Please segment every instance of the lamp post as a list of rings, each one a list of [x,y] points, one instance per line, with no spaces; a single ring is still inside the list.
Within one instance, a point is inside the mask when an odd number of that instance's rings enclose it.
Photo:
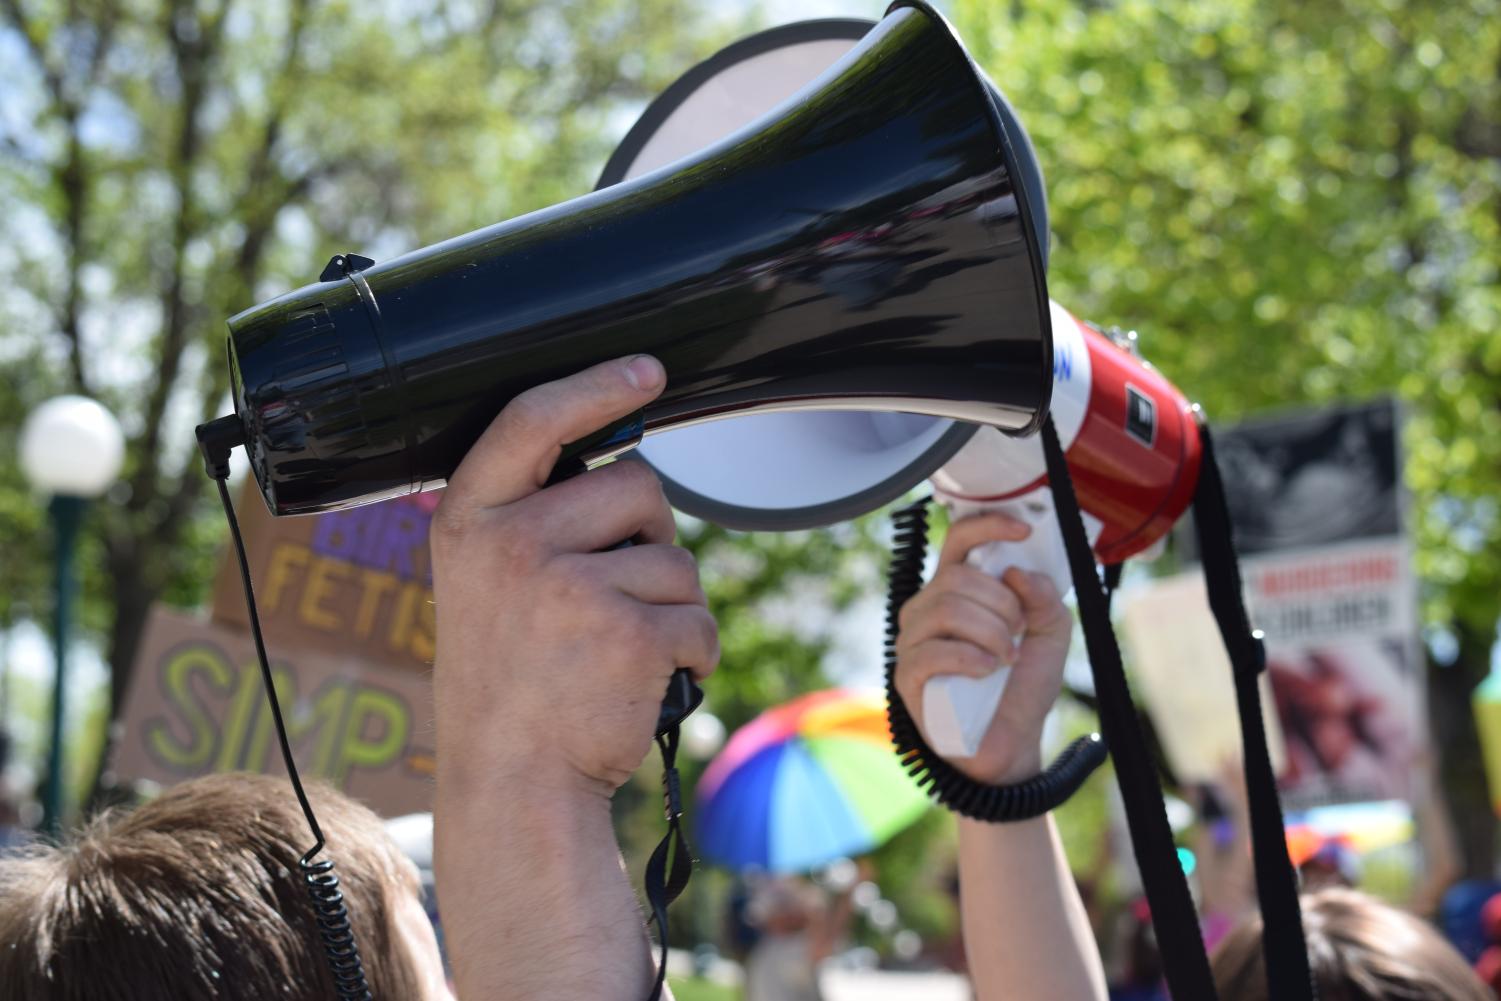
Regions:
[[[124,460],[124,440],[114,416],[95,400],[67,394],[46,401],[29,416],[22,431],[20,452],[23,470],[34,488],[51,496],[49,511],[53,525],[55,564],[55,594],[53,624],[55,668],[47,774],[43,797],[43,828],[54,835],[61,830],[64,776],[63,724],[66,706],[67,657],[73,599],[76,589],[72,560],[78,531],[89,500],[102,494],[114,481]]]

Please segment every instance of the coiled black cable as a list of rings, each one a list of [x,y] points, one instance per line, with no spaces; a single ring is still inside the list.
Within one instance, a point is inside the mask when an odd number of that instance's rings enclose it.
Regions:
[[[338,1001],[373,1001],[332,859],[314,860],[325,847],[325,839],[304,789],[293,756],[262,635],[244,543],[227,486],[230,450],[243,441],[243,430],[237,418],[229,416],[198,426],[197,436],[209,476],[215,480],[229,526],[239,566],[255,648],[280,747],[292,787],[316,843],[298,860],[298,867],[313,907],[326,960],[335,984]]]
[[[371,994],[367,985],[361,959],[352,929],[333,861],[329,859],[311,861],[311,853],[299,859],[299,866],[308,892],[313,904],[327,962],[334,979],[339,1001],[369,1001]]]
[[[941,805],[973,819],[991,822],[1013,822],[1041,816],[1067,801],[1108,755],[1103,740],[1097,732],[1072,741],[1044,772],[1027,781],[1009,785],[986,785],[968,777],[935,753],[924,739],[895,687],[900,608],[922,588],[924,563],[927,547],[929,497],[893,513],[894,536],[892,557],[888,572],[888,597],[885,648],[888,719],[895,746],[905,768]]]

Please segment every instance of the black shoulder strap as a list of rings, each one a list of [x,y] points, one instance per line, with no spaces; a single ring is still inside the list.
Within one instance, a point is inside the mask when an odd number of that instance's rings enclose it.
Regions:
[[[1186,877],[1179,862],[1155,766],[1140,729],[1117,642],[1109,621],[1108,600],[1095,565],[1068,469],[1052,420],[1048,418],[1041,429],[1048,476],[1076,591],[1077,603],[1098,697],[1101,728],[1114,761],[1135,857],[1151,912],[1169,990],[1173,998],[1196,1001],[1216,1001],[1217,996]]]
[[[649,858],[644,875],[644,889],[660,938],[661,958],[649,1001],[656,1001],[661,997],[666,974],[668,955],[667,907],[679,896],[688,883],[692,872],[692,861],[689,847],[682,830],[682,809],[680,777],[675,762],[679,739],[679,726],[675,724],[656,737],[663,763],[664,810],[669,829]]]
[[[1241,579],[1224,490],[1207,424],[1198,423],[1203,456],[1194,501],[1195,525],[1210,605],[1231,662],[1241,727],[1256,883],[1263,919],[1263,944],[1269,997],[1291,1001],[1311,1001],[1315,996],[1304,935],[1296,875],[1288,854],[1283,818],[1264,728],[1257,680],[1267,664],[1261,634],[1252,630],[1245,610]]]

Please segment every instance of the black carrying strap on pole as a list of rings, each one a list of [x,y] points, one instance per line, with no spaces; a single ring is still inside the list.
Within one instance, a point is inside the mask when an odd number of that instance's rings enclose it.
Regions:
[[[1108,599],[1097,570],[1067,466],[1051,417],[1047,418],[1041,431],[1049,481],[1074,583],[1078,608],[1098,698],[1101,729],[1114,762],[1134,853],[1146,894],[1171,997],[1185,1001],[1218,1001],[1188,882],[1179,862],[1158,776],[1139,724],[1123,668],[1120,651],[1109,620]]]
[[[1208,427],[1201,418],[1198,425],[1202,451],[1201,466],[1193,502],[1195,526],[1209,601],[1232,666],[1240,722],[1256,884],[1263,920],[1263,950],[1269,997],[1289,1001],[1311,1001],[1316,995],[1307,954],[1296,874],[1288,854],[1283,818],[1265,732],[1259,690],[1259,677],[1267,663],[1261,634],[1251,628],[1246,609],[1226,498]]]
[[[681,781],[675,763],[679,740],[679,725],[674,725],[656,738],[663,762],[663,794],[668,830],[649,858],[644,875],[644,889],[660,938],[661,958],[649,1001],[656,1001],[661,997],[667,969],[668,951],[667,908],[681,893],[688,883],[692,872],[690,848],[682,831]]]

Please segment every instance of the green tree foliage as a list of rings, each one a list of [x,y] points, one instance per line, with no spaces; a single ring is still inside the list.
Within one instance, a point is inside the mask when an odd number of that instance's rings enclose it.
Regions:
[[[1501,605],[1501,397],[1501,6],[1492,0],[1342,0],[1314,4],[1269,0],[1134,0],[1007,5],[957,0],[952,13],[970,48],[1020,110],[1048,174],[1053,239],[1052,295],[1084,317],[1139,328],[1146,355],[1221,422],[1264,409],[1397,392],[1409,407],[1407,480],[1414,494],[1427,622],[1459,638],[1459,658],[1432,673],[1434,724],[1443,741],[1445,777],[1472,871],[1490,873],[1494,832],[1466,698],[1486,670]]]
[[[34,499],[26,495],[14,461],[14,432],[26,410],[50,394],[66,390],[98,397],[120,416],[130,439],[123,483],[97,513],[85,550],[86,622],[107,639],[119,699],[147,609],[160,596],[184,605],[200,600],[223,531],[204,504],[205,477],[191,450],[191,426],[226,409],[223,319],[263,297],[313,281],[331,254],[352,249],[378,258],[583,193],[636,108],[729,31],[688,0],[354,4],[344,0],[80,0],[0,0],[0,87],[7,95],[0,133],[0,425],[0,531],[7,545],[0,577],[0,625],[16,616],[16,605],[45,610],[46,534]]]

